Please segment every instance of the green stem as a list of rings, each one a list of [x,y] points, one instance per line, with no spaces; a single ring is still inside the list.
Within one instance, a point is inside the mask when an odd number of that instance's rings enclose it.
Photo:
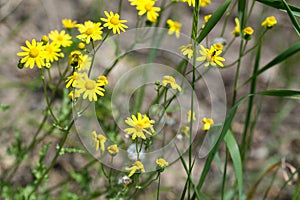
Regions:
[[[226,148],[226,154],[224,166],[223,172],[222,187],[222,195],[221,199],[224,200],[225,198],[225,190],[226,180],[227,168],[229,156],[229,151],[227,147]]]
[[[158,171],[158,180],[157,193],[157,198],[155,199],[159,200],[160,188],[160,174]]]

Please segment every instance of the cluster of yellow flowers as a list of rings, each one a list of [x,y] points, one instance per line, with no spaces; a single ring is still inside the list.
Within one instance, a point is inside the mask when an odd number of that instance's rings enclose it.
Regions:
[[[105,144],[107,140],[107,139],[104,135],[100,134],[97,134],[96,131],[93,131],[92,133],[94,144],[95,142],[95,150],[98,151],[99,149],[99,147],[102,152],[106,151],[105,150]],[[112,144],[114,145],[111,145],[107,147],[107,151],[113,156],[114,156],[119,152],[118,145],[116,144]]]

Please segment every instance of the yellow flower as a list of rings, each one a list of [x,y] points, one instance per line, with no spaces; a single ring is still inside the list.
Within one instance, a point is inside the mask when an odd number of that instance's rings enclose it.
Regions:
[[[97,83],[101,84],[101,86],[107,85],[108,84],[108,80],[107,80],[106,76],[102,76],[104,75],[100,76],[99,76],[97,80]]]
[[[190,129],[189,126],[183,126],[182,128],[181,126],[180,132],[183,133],[184,133],[184,134],[188,139],[190,137],[189,133]]]
[[[68,98],[72,100],[79,97],[80,95],[77,90],[73,90],[68,94]]]
[[[162,86],[167,87],[168,84],[173,88],[171,89],[178,90],[180,93],[182,89],[181,88],[176,82],[175,78],[171,76],[164,76],[162,82]]]
[[[200,2],[200,6],[203,7],[209,6],[208,5],[212,2],[209,0],[201,0]]]
[[[251,27],[247,27],[245,28],[244,28],[242,32],[243,32],[244,36],[244,37],[246,40],[250,40],[251,39],[251,35],[255,32],[254,31]]]
[[[77,50],[75,50],[76,51],[72,51],[70,54],[69,59],[69,64],[74,67],[78,68],[79,67],[79,63],[82,63],[83,56],[81,52]]]
[[[77,36],[77,38],[89,44],[91,40],[95,41],[103,39],[102,38],[102,31],[100,31],[104,28],[99,26],[102,24],[99,22],[95,23],[91,21],[87,21],[83,23],[85,24],[78,24],[77,26],[78,30],[81,34]]]
[[[219,55],[223,52],[220,50],[218,50],[213,47],[215,46],[211,46],[210,49],[204,48],[203,45],[200,45],[201,51],[200,49],[200,53],[202,56],[197,58],[197,61],[206,61],[205,66],[206,67],[210,65],[213,66],[220,65],[218,66],[222,67],[224,66],[222,62],[220,61],[224,61],[226,60],[222,57],[219,57]]]
[[[191,120],[195,121],[196,119],[196,115],[194,111],[193,114],[191,110],[190,110],[188,112],[188,122],[192,121]]]
[[[107,29],[112,29],[114,34],[118,33],[119,35],[121,29],[124,33],[125,32],[125,28],[128,28],[128,26],[122,23],[124,23],[128,21],[126,20],[120,20],[120,15],[116,13],[115,15],[112,11],[109,13],[106,11],[104,11],[104,15],[105,14],[107,18],[101,18],[102,21],[107,22],[102,26],[107,27],[109,28]]]
[[[187,2],[189,6],[191,6],[195,7],[195,0],[182,0],[182,2]]]
[[[93,139],[95,143],[96,147],[97,148],[95,148],[97,152],[100,146],[100,150],[103,152],[105,149],[105,144],[106,140],[107,140],[105,136],[101,134],[97,134],[96,131],[94,131],[92,132],[93,136]]]
[[[124,122],[133,128],[127,128],[124,130],[127,134],[131,135],[132,133],[132,140],[135,140],[137,136],[138,137],[143,139],[146,140],[146,137],[143,132],[148,133],[146,134],[152,135],[153,132],[154,134],[153,124],[156,122],[154,120],[150,120],[146,114],[142,115],[141,113],[138,113],[137,117],[134,115],[132,115],[132,119],[128,117]],[[150,131],[146,130],[149,129],[150,129]]]
[[[237,18],[235,18],[235,21],[236,25],[234,29],[231,33],[236,37],[238,37],[240,34],[240,26],[239,19]]]
[[[43,42],[43,44],[47,44],[49,41],[49,37],[47,35],[43,35],[41,39],[41,42]]]
[[[169,27],[169,29],[168,34],[171,35],[175,32],[176,36],[176,38],[179,38],[180,36],[180,29],[182,25],[180,25],[182,24],[176,21],[174,21],[170,19],[169,20],[168,18],[167,23]]]
[[[205,118],[205,116],[202,120],[203,125],[204,123],[203,129],[204,131],[208,131],[214,123],[214,121],[210,118]]]
[[[20,63],[24,64],[25,62],[25,67],[30,67],[31,70],[34,66],[35,64],[38,68],[42,68],[45,64],[44,61],[45,57],[45,53],[44,49],[43,42],[36,42],[35,38],[34,40],[33,38],[31,44],[27,39],[26,42],[26,47],[24,46],[19,47],[24,51],[22,52],[18,52],[17,55],[23,57],[20,61]]]
[[[207,23],[210,18],[211,18],[212,14],[207,14],[209,15],[205,15],[204,18],[204,22]],[[203,24],[201,28],[203,29],[205,26],[205,24]]]
[[[153,0],[143,0],[138,3],[136,8],[139,12],[138,11],[138,15],[145,15],[143,14],[147,13],[147,19],[152,22],[155,23],[159,15],[158,13],[161,9],[158,7],[154,7],[155,1]]]
[[[221,43],[216,43],[212,45],[214,46],[213,47],[217,50],[218,50],[222,51],[223,49],[223,44]]]
[[[156,164],[160,167],[163,168],[168,166],[169,164],[167,161],[162,158],[160,158],[156,160]]]
[[[60,52],[61,50],[58,44],[53,43],[49,43],[44,46],[45,54],[46,63],[47,62],[53,62],[54,60],[56,61],[58,60],[60,56]]]
[[[115,145],[111,145],[107,147],[108,152],[112,155],[116,155],[119,151],[117,144],[113,144]]]
[[[81,41],[78,45],[78,48],[82,50],[85,49],[85,44],[82,42]]]
[[[63,26],[68,29],[71,29],[75,27],[77,23],[76,21],[72,21],[71,19],[63,19],[62,22]]]
[[[262,23],[261,26],[265,27],[266,28],[271,28],[278,23],[277,22],[277,21],[275,17],[273,16],[269,16],[271,17],[267,17]]]
[[[59,45],[60,46],[66,47],[71,46],[72,42],[72,37],[63,30],[60,32],[59,32],[56,30],[49,32],[49,37],[53,42],[54,43]]]
[[[74,87],[78,89],[78,93],[82,94],[83,92],[83,99],[86,99],[88,96],[89,101],[97,101],[97,95],[102,96],[104,96],[104,93],[105,89],[100,86],[102,85],[93,80],[89,79],[86,73],[84,73],[83,76],[83,78],[77,81],[75,85],[74,83]]]
[[[190,59],[191,59],[193,55],[194,51],[193,53],[193,45],[191,44],[187,44],[189,45],[179,47],[179,49],[182,55],[189,57],[187,58]]]
[[[135,173],[137,172],[135,171],[145,172],[144,166],[143,165],[140,161],[136,161],[132,166],[133,167],[129,167],[125,168],[126,171],[130,171],[129,175],[127,176],[130,177]]]
[[[78,71],[88,71],[90,68],[92,62],[92,58],[90,56],[86,55],[82,55],[81,59],[79,59],[78,64]]]
[[[82,79],[83,75],[83,74],[75,72],[74,71],[73,75],[67,77],[67,81],[66,79],[67,85],[66,83],[66,88],[68,88],[72,85],[73,88],[77,82],[81,79]]]

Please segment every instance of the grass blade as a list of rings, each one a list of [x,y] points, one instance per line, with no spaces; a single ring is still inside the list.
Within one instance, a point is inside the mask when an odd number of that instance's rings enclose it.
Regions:
[[[226,135],[225,134],[224,141],[225,141],[231,157],[233,162],[233,165],[235,170],[235,174],[237,179],[238,187],[239,199],[242,199],[243,179],[242,164],[241,157],[238,145],[231,131],[229,130]]]
[[[299,51],[300,51],[300,41],[298,41],[276,57],[271,61],[259,70],[251,77],[247,80],[244,84],[248,83],[249,81],[255,77],[256,77],[265,71],[269,69],[277,64],[278,64],[283,61],[284,61],[289,57],[293,55]]]
[[[220,19],[226,11],[228,7],[231,2],[231,0],[227,0],[222,4],[221,4],[217,10],[213,13],[211,17],[205,25],[205,26],[201,32],[200,33],[196,40],[199,44],[209,33],[219,21]]]
[[[240,32],[241,34],[244,26],[244,18],[246,6],[246,0],[239,0],[238,3],[238,16],[240,23]]]
[[[282,0],[283,4],[286,9],[289,16],[294,27],[294,28],[296,31],[298,35],[299,37],[300,35],[300,27],[297,20],[292,12],[292,11],[289,6],[286,2],[285,0]]]
[[[289,97],[293,98],[300,99],[300,91],[294,90],[269,90],[265,91],[257,92],[256,94],[264,95],[269,96],[274,96],[285,97]]]
[[[269,0],[256,0],[256,1],[269,6],[280,10],[286,12],[287,12],[287,11],[284,5],[281,1]],[[292,12],[294,16],[300,17],[300,8],[289,4],[288,5]]]

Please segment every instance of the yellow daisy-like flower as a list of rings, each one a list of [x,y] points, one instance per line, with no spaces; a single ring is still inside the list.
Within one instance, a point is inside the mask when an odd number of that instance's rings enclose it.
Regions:
[[[254,31],[251,27],[247,27],[242,30],[242,31],[244,35],[244,37],[246,40],[250,40],[252,35],[253,35]]]
[[[218,66],[222,67],[224,66],[222,62],[220,61],[225,61],[225,59],[224,58],[219,56],[222,52],[221,50],[218,50],[213,47],[215,46],[211,46],[210,49],[204,48],[203,45],[200,45],[201,51],[200,49],[200,53],[202,56],[197,58],[197,61],[206,61],[205,66],[206,67],[210,65],[213,66],[220,65]]]
[[[266,28],[271,28],[278,23],[277,22],[277,21],[275,17],[273,16],[269,16],[271,17],[267,17],[262,23],[261,26],[265,27]]]
[[[77,81],[75,85],[74,83],[74,87],[78,89],[78,93],[83,94],[82,98],[84,99],[88,98],[90,102],[91,101],[97,101],[97,95],[102,96],[104,96],[104,93],[105,89],[100,86],[102,85],[93,80],[89,79],[86,73],[84,73],[83,76],[83,78]]]
[[[117,12],[115,15],[112,11],[109,13],[106,11],[104,11],[104,15],[105,14],[107,18],[101,18],[102,21],[107,22],[102,26],[109,28],[107,29],[112,29],[114,34],[118,33],[119,35],[121,29],[124,33],[125,32],[125,28],[128,28],[128,26],[122,23],[126,23],[128,21],[126,20],[120,20],[120,16]]]
[[[49,37],[47,35],[43,35],[41,39],[41,43],[42,41],[44,45],[48,43],[49,41]]]
[[[58,44],[53,43],[49,43],[44,46],[45,54],[46,63],[47,62],[53,62],[54,60],[56,61],[58,60],[60,56],[60,52],[61,50]]]
[[[153,128],[153,124],[156,122],[154,120],[150,120],[146,114],[142,115],[141,113],[138,113],[137,117],[134,115],[133,114],[131,118],[128,117],[125,121],[126,124],[132,127],[133,128],[127,128],[124,130],[127,134],[131,135],[132,133],[132,140],[135,140],[137,136],[138,137],[143,139],[146,140],[146,135],[145,137],[144,132],[150,135],[155,132]],[[150,131],[146,130],[149,129],[150,129]]]
[[[222,43],[216,43],[212,45],[214,46],[213,47],[217,50],[218,50],[222,51],[224,46],[223,45]]]
[[[91,21],[87,21],[83,23],[85,24],[77,24],[77,26],[78,30],[81,34],[77,36],[77,38],[89,44],[91,40],[95,41],[103,39],[102,38],[102,31],[100,31],[104,28],[99,26],[102,24],[99,22],[95,23]]]
[[[125,168],[126,171],[130,171],[129,175],[127,176],[130,177],[135,173],[137,172],[135,171],[145,172],[144,166],[143,165],[140,161],[136,161],[132,166],[133,167],[129,167]]]
[[[190,137],[189,133],[190,129],[189,126],[183,126],[182,128],[181,126],[180,132],[183,133],[184,133],[184,134],[188,139]]]
[[[195,7],[195,0],[182,0],[182,2],[187,2],[189,6],[191,6]]]
[[[97,134],[96,131],[93,131],[92,133],[94,142],[95,142],[96,147],[95,148],[97,152],[99,149],[100,146],[100,150],[103,152],[105,149],[105,143],[107,139],[104,135],[100,134]]]
[[[100,85],[104,86],[108,84],[108,80],[107,80],[106,76],[102,76],[104,75],[100,76],[99,76],[97,80],[97,83],[102,84]]]
[[[140,16],[145,14],[146,12],[147,14],[147,19],[152,22],[155,23],[159,15],[158,13],[161,9],[158,7],[154,7],[155,1],[153,0],[143,0],[138,3],[136,8],[139,12],[138,13]]]
[[[190,60],[192,57],[194,52],[193,49],[193,45],[191,44],[187,44],[189,45],[179,47],[180,53],[185,56],[187,56]]]
[[[191,110],[190,110],[188,112],[188,122],[192,121],[191,120],[195,121],[196,119],[196,115],[194,111],[193,114]]]
[[[76,27],[77,23],[76,21],[72,21],[71,19],[63,19],[62,22],[63,26],[68,29],[72,29],[72,28]]]
[[[78,44],[78,48],[82,50],[85,49],[85,43],[81,42]]]
[[[203,7],[209,6],[208,5],[212,2],[209,0],[201,0],[200,2],[200,6]]]
[[[168,166],[169,164],[167,161],[162,158],[160,158],[156,160],[156,164],[160,167],[163,168]]]
[[[204,131],[208,131],[214,123],[214,121],[210,118],[205,118],[205,116],[202,120],[203,125],[204,123],[203,129]]]
[[[78,71],[88,71],[90,68],[92,62],[92,58],[90,56],[86,55],[82,55],[81,59],[79,59],[78,64]]]
[[[115,145],[111,145],[107,147],[108,152],[112,155],[114,155],[112,156],[116,155],[119,151],[117,144],[113,144]]]
[[[80,95],[77,90],[73,90],[68,94],[68,98],[72,100],[76,98],[80,97]]]
[[[73,88],[81,78],[82,80],[83,74],[75,72],[74,71],[73,75],[67,77],[66,83],[67,81],[66,88],[68,88],[72,85]]]
[[[171,89],[178,90],[180,93],[182,89],[181,88],[176,82],[175,78],[171,76],[164,76],[162,82],[162,86],[167,87],[168,84],[173,88]]]
[[[180,36],[180,29],[182,25],[180,25],[182,24],[176,21],[174,21],[170,19],[169,20],[168,18],[167,23],[169,27],[168,34],[171,35],[175,32],[176,36],[176,38],[179,38]]]
[[[231,33],[236,37],[238,37],[240,34],[240,26],[239,19],[237,18],[235,18],[235,21],[236,25],[234,29]]]
[[[54,44],[58,44],[60,46],[67,47],[71,46],[72,42],[72,37],[63,30],[60,32],[57,31],[59,30],[54,30],[49,33],[49,37],[53,42]]]
[[[83,57],[82,53],[80,51],[76,50],[74,52],[73,50],[70,54],[69,59],[69,64],[74,67],[77,68],[79,68],[79,64],[82,63]]]
[[[23,52],[18,52],[17,55],[23,57],[20,61],[20,63],[24,64],[25,67],[30,67],[31,70],[34,66],[35,65],[39,68],[41,68],[46,65],[45,64],[44,60],[45,58],[45,53],[44,49],[43,42],[36,42],[36,40],[34,39],[32,39],[31,44],[27,39],[25,43],[27,47],[23,46],[20,47]]]

